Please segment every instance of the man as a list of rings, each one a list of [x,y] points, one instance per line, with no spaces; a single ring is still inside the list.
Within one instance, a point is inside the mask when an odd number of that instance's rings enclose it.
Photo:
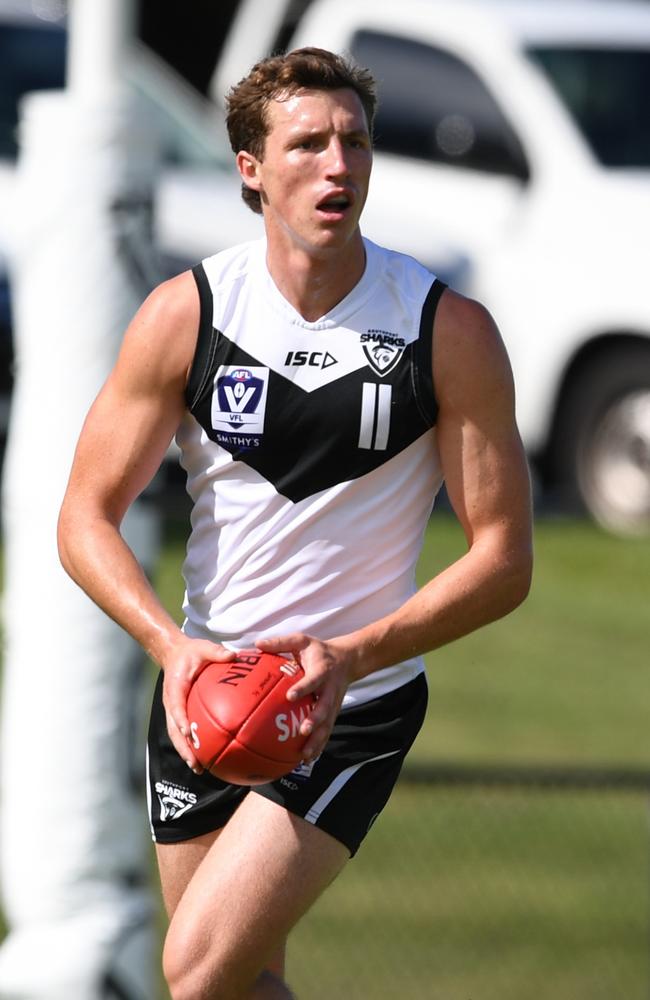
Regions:
[[[343,867],[386,802],[425,712],[426,692],[421,655],[511,611],[528,592],[531,567],[531,521],[528,473],[515,423],[511,372],[497,330],[484,308],[448,290],[415,261],[364,241],[358,228],[371,172],[374,86],[369,74],[320,49],[306,49],[260,62],[229,96],[228,126],[246,201],[262,214],[267,239],[220,253],[155,290],[131,323],[114,370],[92,408],[81,436],[60,521],[60,552],[66,569],[102,607],[138,640],[162,669],[149,736],[151,816],[165,901],[171,919],[162,960],[173,1000],[292,997],[283,979],[285,941],[290,930]],[[201,773],[189,736],[185,702],[192,680],[208,662],[232,659],[234,649],[255,646],[263,650],[295,653],[305,671],[288,696],[317,692],[317,706],[301,728],[307,739],[304,762],[289,779],[247,791]],[[185,627],[182,632],[164,611],[118,531],[124,513],[155,472],[176,433],[194,505],[186,563]],[[469,542],[466,554],[416,592],[414,569],[429,512],[442,478]]]

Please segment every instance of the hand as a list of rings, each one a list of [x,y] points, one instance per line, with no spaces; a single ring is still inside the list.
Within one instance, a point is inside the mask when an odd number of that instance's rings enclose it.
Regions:
[[[168,734],[175,748],[190,769],[198,774],[202,773],[203,768],[194,754],[187,711],[187,700],[192,683],[205,667],[214,662],[227,662],[233,660],[236,654],[219,644],[207,640],[193,639],[184,636],[162,665],[164,674],[163,687],[163,702],[166,713]]]
[[[295,633],[287,636],[258,640],[255,646],[262,651],[272,653],[292,653],[306,674],[290,688],[287,694],[288,701],[295,701],[306,694],[314,694],[318,699],[312,712],[301,724],[300,731],[303,736],[309,737],[305,745],[303,759],[308,763],[318,757],[327,743],[351,678],[351,655],[336,640],[322,641],[303,633]]]

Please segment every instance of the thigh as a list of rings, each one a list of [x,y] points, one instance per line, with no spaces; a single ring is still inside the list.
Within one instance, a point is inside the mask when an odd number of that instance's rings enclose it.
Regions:
[[[221,831],[218,830],[182,843],[166,844],[159,843],[155,845],[157,862],[163,899],[167,916],[171,920],[181,899],[196,871]],[[286,940],[282,940],[265,963],[265,970],[280,978],[284,977],[285,965]]]
[[[275,970],[288,933],[343,868],[351,853],[342,843],[313,825],[264,797],[248,795],[231,819],[207,849],[205,844],[196,847],[194,858],[203,855],[176,906],[166,942],[166,950],[177,955],[193,955],[193,961],[201,966],[204,982],[233,984],[243,992],[264,968]]]
[[[216,830],[210,833],[179,843],[170,844],[156,843],[156,855],[163,899],[168,918],[172,917],[194,874],[217,837],[220,831]]]

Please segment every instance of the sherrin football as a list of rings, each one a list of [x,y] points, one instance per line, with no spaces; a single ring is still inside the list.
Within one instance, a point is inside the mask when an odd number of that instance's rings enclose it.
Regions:
[[[187,706],[192,744],[195,755],[203,767],[221,780],[241,785],[254,785],[274,780],[293,770],[301,761],[306,738],[299,733],[301,723],[310,714],[315,703],[314,697],[310,695],[293,702],[286,701],[286,693],[304,671],[295,661],[277,655],[256,651],[240,651],[233,661],[209,664],[198,676],[190,689]]]

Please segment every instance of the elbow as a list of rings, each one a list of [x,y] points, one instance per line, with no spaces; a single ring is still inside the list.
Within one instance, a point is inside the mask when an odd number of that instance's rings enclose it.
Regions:
[[[505,602],[504,614],[508,614],[520,606],[529,595],[532,583],[533,567],[533,561],[532,552],[521,555],[515,560],[508,564],[505,574],[503,590]]]
[[[76,559],[75,554],[79,549],[81,542],[81,534],[79,520],[74,514],[68,503],[64,500],[58,518],[56,536],[58,556],[61,565],[66,573],[74,580],[78,582],[75,571]]]
[[[60,563],[67,574],[71,576],[72,563],[69,543],[70,531],[68,519],[64,506],[60,512],[57,525],[57,535],[56,533],[58,555]]]

